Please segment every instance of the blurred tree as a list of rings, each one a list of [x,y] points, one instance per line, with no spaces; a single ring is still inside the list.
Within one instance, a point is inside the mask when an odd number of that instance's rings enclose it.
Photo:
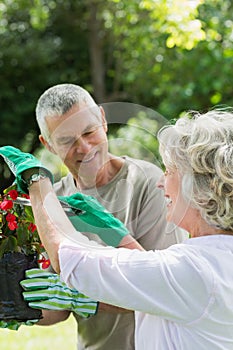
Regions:
[[[115,133],[109,136],[109,148],[112,153],[119,156],[122,155],[127,155],[134,158],[143,159],[151,162],[161,166],[161,158],[158,151],[158,142],[156,138],[157,133],[159,128],[159,124],[157,120],[149,118],[145,112],[142,111],[138,113],[137,118],[130,118],[127,123],[127,124],[118,129]]]

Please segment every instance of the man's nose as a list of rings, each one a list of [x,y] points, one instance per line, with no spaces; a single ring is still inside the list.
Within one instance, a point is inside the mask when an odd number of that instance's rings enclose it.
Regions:
[[[81,137],[78,138],[75,143],[76,151],[79,153],[86,153],[90,150],[91,146],[87,140],[81,136]]]
[[[160,189],[164,189],[164,174],[162,175],[161,176],[157,182],[156,186]]]

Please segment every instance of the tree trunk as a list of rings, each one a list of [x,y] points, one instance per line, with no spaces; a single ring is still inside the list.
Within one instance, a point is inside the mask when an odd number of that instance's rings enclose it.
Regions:
[[[105,101],[105,69],[104,65],[103,44],[103,36],[104,34],[102,29],[101,31],[101,20],[98,16],[98,1],[93,0],[89,0],[87,3],[89,15],[88,21],[89,43],[89,47],[91,67],[92,84],[94,89],[93,94],[96,100],[96,102],[100,103]]]

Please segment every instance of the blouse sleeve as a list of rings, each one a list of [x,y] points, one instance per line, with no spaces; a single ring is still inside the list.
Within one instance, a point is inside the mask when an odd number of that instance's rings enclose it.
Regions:
[[[208,264],[204,263],[197,254],[182,244],[176,245],[167,249],[159,251],[145,251],[129,250],[122,248],[116,249],[107,247],[93,248],[89,248],[69,243],[63,243],[59,251],[61,271],[61,276],[66,283],[83,293],[96,300],[128,309],[135,310],[159,316],[177,322],[188,322],[199,318],[208,304],[213,288],[213,280]]]

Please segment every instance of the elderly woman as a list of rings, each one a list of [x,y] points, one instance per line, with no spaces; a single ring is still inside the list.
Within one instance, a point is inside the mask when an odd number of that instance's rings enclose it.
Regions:
[[[68,232],[73,234],[74,229],[64,214],[53,191],[48,177],[32,183],[29,189],[37,225],[43,242],[57,271],[68,285],[86,294],[92,298],[112,305],[135,310],[136,328],[136,350],[162,350],[173,349],[182,350],[233,349],[233,162],[233,116],[232,112],[215,110],[202,115],[197,113],[180,119],[173,125],[164,127],[158,134],[161,155],[166,168],[164,175],[158,185],[162,189],[167,200],[167,220],[189,231],[191,237],[182,244],[177,244],[165,250],[159,251],[146,251],[96,247],[81,242],[82,238],[78,232],[76,242],[67,239]]]

